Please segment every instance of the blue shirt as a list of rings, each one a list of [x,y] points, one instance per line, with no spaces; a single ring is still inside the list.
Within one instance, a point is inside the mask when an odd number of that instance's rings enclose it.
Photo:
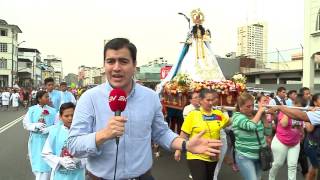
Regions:
[[[61,99],[61,92],[57,90],[53,90],[53,91],[48,93],[49,95],[51,106],[52,107],[56,109],[56,111],[59,111]]]
[[[311,124],[314,126],[320,125],[320,111],[318,110],[314,111],[307,111],[306,113],[309,119]]]
[[[126,179],[140,176],[152,167],[152,160],[151,139],[167,149],[171,149],[171,144],[177,135],[170,130],[163,117],[161,104],[158,95],[152,90],[135,83],[134,86],[127,98],[127,105],[125,111],[120,114],[128,119],[125,125],[125,130],[124,135],[120,137],[119,150],[118,156],[117,179]],[[106,127],[109,119],[115,115],[111,110],[108,101],[109,94],[112,89],[108,83],[105,83],[85,92],[81,97],[76,107],[67,145],[72,154],[76,157],[87,157],[87,169],[96,176],[106,179],[113,179],[114,173],[116,153],[116,144],[115,139],[109,140],[98,146],[96,145],[95,140],[96,132]]]
[[[61,97],[60,102],[59,109],[61,105],[65,103],[72,102],[74,104],[76,104],[76,101],[74,96],[71,92],[67,91],[60,91],[60,99]]]

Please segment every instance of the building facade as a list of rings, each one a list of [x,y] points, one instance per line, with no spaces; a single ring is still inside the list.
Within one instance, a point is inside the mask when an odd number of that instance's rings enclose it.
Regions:
[[[18,48],[18,85],[22,87],[39,87],[42,83],[42,70],[41,66],[42,62],[41,59],[41,55],[38,49],[28,48]]]
[[[49,55],[45,60],[44,58],[44,63],[49,66],[53,67],[54,71],[54,75],[53,77],[55,81],[55,83],[61,83],[63,80],[63,69],[62,60],[58,58],[53,55]]]
[[[78,75],[71,73],[69,73],[64,79],[68,86],[69,86],[73,83],[77,85],[78,83]]]
[[[4,20],[0,19],[0,87],[12,87],[17,81],[17,75],[18,75],[17,71],[18,47],[18,33],[22,33],[21,29],[16,25],[13,25],[9,24]]]
[[[267,57],[267,44],[268,46],[267,39],[267,27],[266,23],[255,23],[249,25],[243,26],[238,28],[238,33],[237,52],[237,56],[245,56],[256,60],[256,64],[257,68],[262,68]]]
[[[42,73],[42,78],[43,80],[50,77],[54,77],[55,73],[54,68],[51,66],[46,64],[42,64],[42,71],[41,75]]]
[[[304,3],[304,48],[303,52],[304,56],[303,63],[303,86],[308,87],[312,89],[314,89],[314,83],[316,82],[314,77],[315,75],[315,54],[319,54],[320,52],[320,1],[318,0],[305,0]]]
[[[78,77],[79,81],[78,82],[78,86],[82,87],[85,86],[100,84],[105,81],[104,74],[104,68],[102,67],[88,67],[83,65],[79,67],[78,68]]]

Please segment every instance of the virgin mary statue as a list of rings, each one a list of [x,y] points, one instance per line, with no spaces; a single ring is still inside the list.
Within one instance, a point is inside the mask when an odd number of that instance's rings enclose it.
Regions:
[[[167,82],[171,80],[178,74],[187,74],[191,80],[199,82],[208,81],[222,81],[226,79],[223,74],[215,56],[210,46],[211,42],[211,34],[209,29],[205,29],[202,25],[204,21],[204,14],[198,9],[191,11],[191,17],[194,24],[190,30],[188,34],[187,38],[185,42],[183,42],[183,47],[181,52],[177,63],[173,66],[168,75],[161,83],[161,87]]]

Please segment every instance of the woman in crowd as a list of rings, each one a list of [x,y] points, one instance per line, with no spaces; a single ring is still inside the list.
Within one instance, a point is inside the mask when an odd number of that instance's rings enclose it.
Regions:
[[[50,173],[51,169],[43,159],[42,160],[41,154],[44,144],[48,136],[48,131],[49,131],[48,127],[53,125],[56,115],[56,110],[48,106],[49,100],[49,94],[45,91],[39,91],[36,96],[38,104],[31,107],[29,109],[23,120],[23,124],[24,128],[30,132],[28,144],[28,153],[31,165],[32,170],[37,180],[48,180],[50,177]]]
[[[264,126],[261,119],[265,110],[263,103],[259,103],[259,107],[257,112],[254,116],[254,97],[247,93],[242,93],[237,99],[236,111],[233,115],[232,120],[233,128],[236,140],[235,144],[236,150],[236,161],[239,168],[241,174],[245,180],[261,180],[261,167],[259,157],[259,152],[260,146],[258,140],[259,137],[262,146],[266,146],[266,143],[264,135]]]
[[[275,136],[272,141],[271,147],[274,159],[271,169],[269,173],[269,180],[275,180],[279,169],[283,165],[285,160],[287,159],[288,171],[288,180],[295,180],[296,178],[297,164],[299,156],[300,148],[300,143],[301,135],[303,131],[303,121],[294,120],[281,112],[279,112],[278,117],[278,123]],[[299,107],[304,107],[307,103],[302,96],[298,96],[293,103],[294,106]]]
[[[212,108],[214,104],[216,104],[219,99],[218,93],[212,90],[204,89],[200,91],[200,108],[192,111],[188,114],[183,123],[180,136],[186,139],[188,139],[200,133],[201,132],[205,131],[204,138],[213,139],[220,139],[220,130],[227,126],[229,121],[227,117],[219,110],[213,110]],[[217,164],[218,157],[212,157],[202,154],[193,154],[187,151],[187,160],[188,164],[193,180],[213,180],[215,168]],[[175,157],[176,160],[180,160],[181,152],[176,150]]]
[[[304,149],[305,153],[309,160],[311,164],[309,168],[309,170],[306,176],[306,180],[312,180],[316,179],[318,174],[318,170],[320,166],[320,153],[319,155],[320,149],[320,125],[318,125],[314,126],[309,123],[311,122],[305,122],[305,126],[307,131],[308,132],[304,141]],[[320,93],[318,93],[313,95],[312,99],[311,106],[318,108],[320,107]]]
[[[266,116],[267,117],[263,118],[264,131],[264,133],[266,140],[266,142],[269,147],[271,146],[271,142],[273,138],[272,131],[273,131],[272,126],[272,115],[270,114],[266,114]],[[268,104],[269,104],[269,98],[263,94],[261,94],[261,95],[257,97],[257,103]]]

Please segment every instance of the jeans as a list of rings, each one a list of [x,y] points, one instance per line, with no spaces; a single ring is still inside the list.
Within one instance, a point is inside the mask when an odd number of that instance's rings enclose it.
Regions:
[[[262,173],[260,161],[259,159],[252,159],[244,156],[236,152],[236,161],[239,168],[241,174],[244,179],[245,180],[260,180],[261,178],[261,173]]]
[[[218,179],[218,175],[219,173],[227,151],[227,139],[226,134],[223,128],[222,130],[221,128],[220,133],[220,140],[222,141],[222,145],[220,154],[219,155],[219,159],[215,169],[214,176],[213,180],[217,180]]]
[[[279,169],[284,163],[284,162],[287,158],[288,172],[288,180],[296,180],[296,176],[297,166],[299,156],[300,148],[300,143],[296,144],[296,145],[291,147],[281,143],[278,138],[275,135],[272,141],[271,147],[274,159],[274,161],[272,165],[272,167],[269,173],[269,180],[275,180],[277,174]]]

